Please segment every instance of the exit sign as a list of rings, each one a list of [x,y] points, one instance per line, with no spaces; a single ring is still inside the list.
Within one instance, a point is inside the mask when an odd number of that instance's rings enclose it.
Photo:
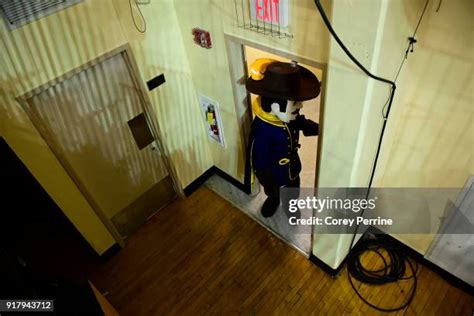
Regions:
[[[250,7],[251,15],[252,19],[270,24],[277,25],[281,27],[287,27],[289,22],[288,19],[288,0],[250,0]]]

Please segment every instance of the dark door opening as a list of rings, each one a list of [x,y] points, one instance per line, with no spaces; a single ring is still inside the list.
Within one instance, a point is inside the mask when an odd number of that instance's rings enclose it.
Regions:
[[[101,261],[99,256],[77,230],[29,171],[4,140],[0,137],[0,174],[2,189],[0,227],[0,257],[5,264],[0,264],[0,275],[7,276],[7,282],[16,282],[12,276],[12,266],[23,266],[31,279],[40,282],[50,282],[54,280],[66,280],[78,283],[83,283],[87,280],[87,276]],[[9,286],[1,281],[3,287]]]

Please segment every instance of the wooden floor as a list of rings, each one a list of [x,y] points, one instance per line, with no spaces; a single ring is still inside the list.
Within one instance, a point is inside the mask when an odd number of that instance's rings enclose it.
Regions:
[[[288,246],[206,187],[202,187],[189,198],[175,202],[160,212],[128,240],[128,245],[94,272],[91,279],[100,290],[109,292],[108,298],[122,315],[277,315],[334,315],[349,314],[353,315],[380,314],[362,302],[350,286],[345,269],[335,280],[329,276],[293,249]],[[426,267],[420,266],[417,291],[413,302],[407,309],[396,314],[417,315],[473,315],[474,298],[449,284]],[[387,307],[400,304],[408,292],[410,284],[402,285],[393,284],[383,288],[361,285],[361,290],[372,302]]]

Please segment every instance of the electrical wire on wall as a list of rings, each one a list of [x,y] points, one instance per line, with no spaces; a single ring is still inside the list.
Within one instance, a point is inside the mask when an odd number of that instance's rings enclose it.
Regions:
[[[145,33],[146,31],[146,21],[138,4],[136,0],[135,0],[129,0],[129,3],[130,11],[135,28],[141,33]],[[140,28],[137,23],[135,19],[135,15],[134,14],[132,5],[132,1],[135,5],[143,23],[143,28]]]
[[[359,226],[357,226],[350,245],[347,261],[348,278],[352,287],[358,296],[362,300],[370,306],[380,311],[389,312],[401,310],[407,307],[413,300],[417,284],[417,273],[418,267],[413,264],[403,249],[392,244],[389,240],[381,238],[375,239],[365,239],[361,241],[353,249],[353,244],[358,231]],[[334,39],[349,58],[369,77],[376,80],[390,85],[390,93],[387,101],[382,108],[382,113],[383,123],[372,168],[366,195],[366,200],[369,197],[379,157],[386,126],[396,89],[396,82],[406,60],[410,52],[414,52],[414,46],[417,41],[415,37],[430,0],[427,0],[414,32],[412,36],[408,38],[408,45],[394,80],[391,80],[379,77],[369,72],[352,54],[339,37],[333,28],[328,18],[322,5],[319,0],[314,0],[317,8],[326,26]],[[371,303],[361,295],[359,291],[353,283],[353,278],[364,283],[376,285],[380,285],[387,284],[404,280],[413,280],[413,284],[407,299],[400,306],[389,308],[382,308]],[[383,267],[375,270],[369,270],[361,263],[361,257],[368,252],[373,252],[383,261]],[[411,276],[405,276],[406,268],[407,264],[410,268],[411,272]],[[362,209],[360,216],[363,216],[365,209]],[[441,5],[441,0],[440,1],[437,11]],[[385,258],[388,257],[389,261]]]
[[[438,13],[440,9],[442,4],[442,0],[439,0],[438,6],[435,12]]]
[[[430,0],[427,0],[424,6],[423,10],[412,35],[412,36],[408,37],[408,42],[409,42],[403,58],[400,65],[395,77],[394,81],[396,82],[406,60],[407,60],[408,56],[409,53],[413,53],[414,51],[414,46],[417,41],[415,37],[422,20],[424,16]],[[439,5],[441,5],[441,0],[440,0]],[[439,10],[439,6],[438,9],[436,10]]]

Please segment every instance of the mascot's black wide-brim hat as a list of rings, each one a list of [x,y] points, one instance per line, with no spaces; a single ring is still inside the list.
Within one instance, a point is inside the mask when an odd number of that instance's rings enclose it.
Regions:
[[[289,63],[261,59],[253,63],[250,70],[251,75],[246,82],[246,87],[248,91],[254,94],[262,96],[286,100],[297,101],[306,101],[317,97],[320,93],[320,82],[314,74],[306,68],[299,65],[295,62]]]

